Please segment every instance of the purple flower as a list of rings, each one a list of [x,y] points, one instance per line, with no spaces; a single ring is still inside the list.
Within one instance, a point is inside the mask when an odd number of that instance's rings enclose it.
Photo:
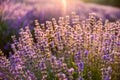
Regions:
[[[107,50],[108,49],[104,48],[102,49],[104,54],[106,54]]]
[[[40,67],[42,69],[46,69],[46,66],[44,62],[41,62]]]
[[[79,80],[84,80],[81,75],[78,79]]]
[[[108,60],[109,58],[109,56],[107,55],[103,55],[102,58],[102,60]]]
[[[85,57],[87,57],[89,53],[86,49],[84,52]]]
[[[117,45],[120,46],[120,42],[116,42]]]
[[[56,61],[56,57],[54,56],[52,56],[50,62],[53,63]]]
[[[31,73],[28,69],[26,72],[27,80],[37,80],[37,79],[33,73]]]
[[[83,71],[84,69],[84,63],[82,62],[80,62],[77,64],[80,71]]]
[[[90,37],[91,40],[95,39],[95,37],[96,36],[92,35]]]
[[[111,42],[111,40],[106,40],[105,43],[107,45],[109,45]]]
[[[110,80],[109,77],[110,76],[104,76],[106,77],[102,80]]]
[[[74,68],[71,68],[67,70],[69,74],[72,74],[74,72]]]
[[[81,52],[77,52],[79,53],[76,55],[80,56],[81,54]]]

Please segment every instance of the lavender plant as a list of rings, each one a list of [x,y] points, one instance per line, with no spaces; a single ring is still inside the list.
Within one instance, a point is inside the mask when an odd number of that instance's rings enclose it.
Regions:
[[[51,21],[46,21],[46,23],[44,24],[40,24],[37,19],[36,21],[35,19],[34,35],[33,36],[28,26],[25,27],[20,29],[18,38],[16,38],[15,34],[13,37],[12,35],[13,42],[11,45],[12,51],[10,52],[10,56],[8,59],[4,56],[2,52],[0,50],[0,79],[5,80],[119,80],[120,78],[120,65],[120,32],[120,21],[113,22],[109,22],[107,19],[105,23],[103,23],[101,18],[97,19],[96,20],[96,15],[95,13],[91,13],[89,14],[89,18],[85,20],[80,21],[80,16],[74,12],[69,16],[63,17],[59,17],[58,21],[54,18],[53,17]]]
[[[73,11],[77,12],[80,16],[81,21],[82,20],[87,18],[88,14],[89,13],[93,12],[97,13],[97,16],[102,18],[104,22],[105,19],[109,19],[110,21],[114,21],[120,19],[120,10],[116,8],[104,6],[97,5],[95,4],[85,3],[80,0],[68,0],[66,4],[65,3],[66,6],[66,8],[64,8],[65,6],[62,5],[65,5],[61,2],[63,2],[63,0],[0,0],[0,42],[0,47],[5,54],[8,55],[7,53],[10,51],[10,47],[9,45],[11,41],[11,40],[10,36],[14,34],[17,35],[19,31],[19,28],[26,26],[29,26],[31,30],[32,28],[33,30],[33,23],[35,19],[37,19],[41,22],[46,22],[44,21],[49,20],[53,17],[57,18],[56,19],[60,16],[66,16],[64,15],[68,14]],[[76,17],[78,17],[77,15]]]

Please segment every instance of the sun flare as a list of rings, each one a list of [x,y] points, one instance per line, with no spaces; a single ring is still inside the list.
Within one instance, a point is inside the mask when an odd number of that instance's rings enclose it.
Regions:
[[[67,14],[66,13],[67,1],[66,0],[62,0],[63,10],[63,14]]]

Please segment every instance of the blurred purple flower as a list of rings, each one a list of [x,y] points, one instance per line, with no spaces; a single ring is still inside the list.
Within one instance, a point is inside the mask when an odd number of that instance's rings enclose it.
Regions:
[[[110,80],[109,77],[110,76],[104,76],[106,77],[102,80]]]
[[[84,63],[82,62],[80,62],[77,64],[80,71],[83,71],[84,69]]]
[[[87,57],[89,53],[86,49],[84,52],[85,57]]]
[[[102,60],[108,60],[109,58],[109,56],[107,55],[103,55],[102,58]]]
[[[120,46],[120,42],[116,42],[117,45]]]

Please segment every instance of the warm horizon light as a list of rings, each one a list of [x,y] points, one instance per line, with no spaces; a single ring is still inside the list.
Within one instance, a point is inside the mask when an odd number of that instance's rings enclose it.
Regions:
[[[66,14],[67,2],[66,0],[62,0],[63,10],[63,15],[65,15]]]

